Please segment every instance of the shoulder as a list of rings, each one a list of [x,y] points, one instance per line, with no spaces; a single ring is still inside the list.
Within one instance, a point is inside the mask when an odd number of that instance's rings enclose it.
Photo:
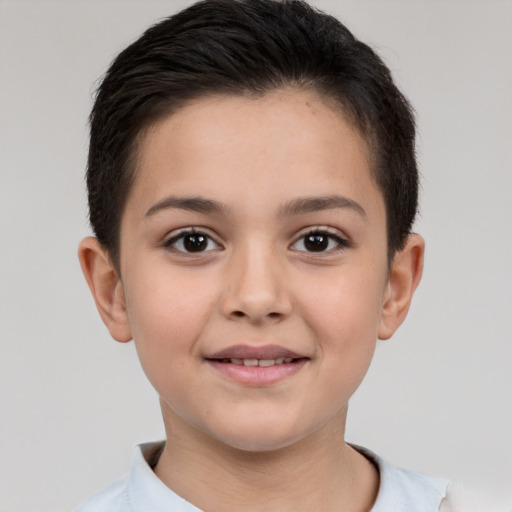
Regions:
[[[352,445],[357,450],[375,465],[379,471],[380,483],[377,497],[371,512],[438,512],[441,503],[445,496],[450,481],[433,477],[416,472],[396,467],[388,463],[374,453],[367,449]]]
[[[495,496],[490,493],[483,493],[467,487],[459,483],[453,483],[448,488],[445,500],[444,499],[438,512],[512,512],[512,500],[507,499],[503,496]]]
[[[114,483],[75,509],[74,512],[129,512],[131,508],[127,491],[126,478],[124,478]]]
[[[168,487],[154,474],[153,469],[163,449],[164,442],[148,443],[137,446],[132,455],[130,470],[126,477],[118,481],[77,508],[74,512],[170,512],[196,512],[200,510],[175,493]]]

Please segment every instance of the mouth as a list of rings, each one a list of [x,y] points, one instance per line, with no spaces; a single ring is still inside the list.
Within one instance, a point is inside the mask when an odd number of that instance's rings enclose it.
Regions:
[[[302,359],[307,359],[305,358],[301,358],[279,357],[275,359],[242,358],[233,358],[213,359],[209,359],[221,363],[226,363],[243,366],[253,367],[257,366],[262,367],[269,367],[277,365],[287,364],[297,362]]]
[[[259,387],[277,383],[297,373],[311,358],[296,353],[282,347],[271,345],[256,348],[241,345],[231,347],[215,353],[205,358],[207,363],[225,377],[244,385]]]

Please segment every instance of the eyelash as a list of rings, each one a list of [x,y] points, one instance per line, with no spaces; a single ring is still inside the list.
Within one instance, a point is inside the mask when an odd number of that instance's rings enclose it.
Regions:
[[[300,235],[290,247],[293,250],[310,254],[331,254],[351,247],[350,242],[336,233],[331,232],[329,228],[317,227],[306,232]],[[181,230],[176,234],[172,236],[164,242],[163,246],[168,249],[178,254],[194,254],[201,255],[214,250],[222,248],[210,235],[200,229],[192,228],[186,228]],[[197,237],[196,243],[206,243],[205,250],[197,250],[199,251],[187,250],[185,245],[187,236],[191,237],[193,236]],[[308,250],[306,246],[306,241],[307,237],[325,237],[328,246],[323,247],[324,240],[317,240],[316,243],[321,242],[317,247],[321,250]],[[296,247],[302,240],[303,250]],[[335,243],[335,247],[329,247],[333,242]],[[179,243],[182,247],[180,248],[176,247]],[[213,243],[214,247],[209,248]],[[314,243],[313,240],[309,240]]]
[[[347,239],[342,237],[338,233],[334,233],[328,228],[318,227],[301,234],[300,236],[291,246],[293,249],[301,240],[304,247],[306,242],[307,237],[326,237],[328,246],[327,246],[326,250],[319,250],[319,251],[303,249],[294,249],[300,252],[304,252],[310,254],[332,254],[351,247],[350,243]],[[328,247],[332,242],[336,243],[335,247]]]
[[[193,228],[185,228],[175,235],[166,240],[163,245],[166,248],[178,254],[202,254],[221,247],[212,237],[203,231]],[[206,241],[207,247],[213,243],[215,247],[208,250],[192,251],[186,250],[184,244],[187,236],[192,237],[193,235]],[[181,241],[184,249],[177,248],[176,244]]]

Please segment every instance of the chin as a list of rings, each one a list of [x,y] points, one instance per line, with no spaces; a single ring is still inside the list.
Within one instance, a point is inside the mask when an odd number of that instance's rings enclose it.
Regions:
[[[250,425],[239,425],[222,433],[218,432],[212,433],[215,438],[223,444],[240,451],[256,453],[273,452],[284,449],[296,443],[308,435],[304,432],[297,432],[297,424],[292,427],[261,422],[255,422]]]

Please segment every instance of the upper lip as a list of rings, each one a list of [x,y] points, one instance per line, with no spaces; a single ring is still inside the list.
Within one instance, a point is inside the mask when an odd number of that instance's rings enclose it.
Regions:
[[[206,359],[250,359],[271,360],[279,358],[288,358],[296,359],[308,357],[277,345],[268,345],[255,347],[246,345],[235,345],[219,351],[207,356]]]

